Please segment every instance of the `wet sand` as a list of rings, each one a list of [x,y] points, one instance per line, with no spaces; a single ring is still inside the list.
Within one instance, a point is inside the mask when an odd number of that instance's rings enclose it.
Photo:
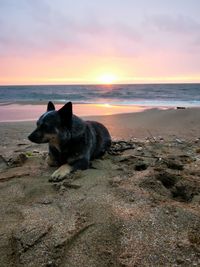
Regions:
[[[17,121],[34,121],[42,114],[46,111],[47,104],[42,102],[38,103],[33,102],[27,103],[20,102],[18,103],[0,103],[0,122]],[[78,116],[88,116],[109,115],[122,113],[139,112],[152,108],[150,107],[122,105],[98,104],[73,104],[73,109],[74,113]],[[56,108],[57,110],[65,104],[56,103]]]

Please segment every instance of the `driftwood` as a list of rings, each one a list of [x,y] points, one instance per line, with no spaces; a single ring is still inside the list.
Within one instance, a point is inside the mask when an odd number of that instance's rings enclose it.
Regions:
[[[7,176],[3,176],[1,172],[0,174],[1,178],[0,179],[0,183],[3,182],[5,182],[14,178],[20,178],[26,176],[30,176],[30,173],[24,172],[26,173],[15,174],[11,174]]]
[[[131,141],[118,140],[120,141],[113,141],[110,148],[108,152],[111,155],[117,155],[121,153],[126,150],[133,149],[135,149],[135,144],[134,142],[130,140]]]

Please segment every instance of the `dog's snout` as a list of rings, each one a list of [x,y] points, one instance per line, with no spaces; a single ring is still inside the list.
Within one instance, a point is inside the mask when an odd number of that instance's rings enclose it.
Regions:
[[[28,137],[28,138],[31,142],[38,143],[42,143],[43,141],[43,137],[41,133],[37,130],[33,131]]]
[[[28,137],[29,140],[33,142],[34,138],[33,137],[33,133],[31,133]]]
[[[31,133],[28,137],[28,138],[31,142],[35,142],[37,138],[35,132]]]

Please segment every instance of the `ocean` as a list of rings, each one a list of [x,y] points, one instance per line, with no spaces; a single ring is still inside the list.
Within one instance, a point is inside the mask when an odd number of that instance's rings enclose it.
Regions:
[[[132,84],[130,85],[42,85],[20,86],[0,86],[0,103],[16,103],[21,102],[25,104],[28,103],[37,103],[51,100],[60,103],[71,101],[74,103],[83,103],[119,105],[135,105],[140,106],[163,107],[174,107],[178,106],[191,107],[200,107],[200,84]]]

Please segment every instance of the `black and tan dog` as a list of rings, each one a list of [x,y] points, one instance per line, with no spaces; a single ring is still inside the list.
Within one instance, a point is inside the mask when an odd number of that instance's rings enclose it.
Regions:
[[[48,164],[51,166],[59,166],[59,168],[52,174],[51,181],[55,181],[62,180],[68,173],[89,168],[90,160],[97,158],[103,155],[110,146],[111,144],[111,138],[107,129],[100,123],[93,121],[84,121],[72,113],[72,103],[69,102],[56,112],[53,102],[48,102],[47,111],[41,116],[37,122],[37,127],[28,137],[30,141],[37,143],[49,143],[49,155]]]

